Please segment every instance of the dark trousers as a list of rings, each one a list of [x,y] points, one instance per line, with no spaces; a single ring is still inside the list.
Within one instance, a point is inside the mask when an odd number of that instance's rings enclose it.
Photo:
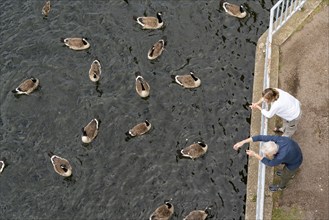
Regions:
[[[285,165],[282,171],[281,180],[279,186],[281,188],[285,188],[290,179],[294,177],[298,169],[297,167],[295,170],[289,170]]]

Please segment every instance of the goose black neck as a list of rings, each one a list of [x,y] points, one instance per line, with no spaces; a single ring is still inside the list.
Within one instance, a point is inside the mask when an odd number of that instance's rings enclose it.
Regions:
[[[62,171],[67,172],[68,170],[66,165],[65,164],[61,164],[60,167],[64,170]]]
[[[157,14],[157,18],[159,23],[162,23],[162,19],[160,14],[158,12]]]
[[[203,147],[207,146],[204,144],[206,143],[201,142],[199,142],[199,145]]]
[[[191,75],[195,82],[196,81],[199,79],[193,75],[195,74],[191,74]]]
[[[144,86],[144,84],[142,80],[140,79],[139,79],[141,83],[141,86],[143,91],[146,90]]]
[[[166,202],[166,206],[168,207],[169,210],[172,206],[172,204],[168,202]]]

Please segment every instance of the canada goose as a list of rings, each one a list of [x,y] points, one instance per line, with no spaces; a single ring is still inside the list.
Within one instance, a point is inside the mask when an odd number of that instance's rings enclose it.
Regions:
[[[175,81],[177,83],[183,87],[186,88],[196,88],[200,86],[201,84],[201,80],[197,77],[195,76],[193,72],[189,72],[191,73],[187,75],[173,75],[171,76]]]
[[[54,168],[55,172],[62,176],[67,177],[71,176],[72,174],[72,168],[68,160],[65,159],[53,154],[54,153],[50,152],[48,154],[50,158]]]
[[[83,134],[81,139],[83,143],[89,143],[93,141],[96,137],[98,133],[99,127],[99,121],[96,119],[92,119],[86,126],[82,128],[82,132]]]
[[[161,39],[153,45],[151,49],[149,49],[148,54],[148,58],[149,60],[153,60],[159,57],[162,53],[164,49],[165,43],[166,42],[162,39]]]
[[[90,45],[86,38],[62,38],[61,41],[67,46],[71,49],[74,50],[84,50],[89,48],[90,46]]]
[[[101,66],[100,61],[96,59],[96,60],[93,61],[90,68],[89,73],[89,77],[92,82],[96,82],[100,79],[101,73]]]
[[[204,209],[206,210],[195,210],[190,212],[183,220],[205,220],[207,217],[209,213],[208,214],[208,210],[209,208]]]
[[[137,17],[136,19],[137,23],[141,25],[143,29],[158,29],[162,27],[163,26],[163,22],[161,17],[162,13],[163,12],[158,12],[156,15],[156,17]]]
[[[5,164],[4,160],[1,160],[0,163],[0,172],[1,174],[5,166]]]
[[[226,2],[222,2],[222,5],[226,13],[227,13],[232,16],[240,18],[242,18],[246,17],[247,13],[244,7],[242,6],[244,5],[237,5]]]
[[[207,152],[208,146],[208,145],[200,141],[196,142],[198,143],[194,143],[187,147],[181,150],[181,152],[182,156],[192,158],[190,159],[195,159],[201,156]]]
[[[51,7],[50,1],[47,1],[43,7],[42,10],[42,14],[46,17],[47,17],[50,11]]]
[[[150,215],[149,220],[169,220],[172,215],[174,211],[174,207],[171,203],[167,202],[164,202],[166,203],[162,205],[155,209],[155,211]]]
[[[140,97],[145,98],[149,96],[150,91],[150,87],[149,85],[144,79],[141,75],[140,72],[136,72],[135,74],[136,78],[135,87],[136,91]]]
[[[28,79],[27,79],[19,85],[16,89],[12,90],[13,93],[18,94],[27,94],[27,95],[33,92],[39,85],[39,80],[36,78],[32,77]]]
[[[142,135],[149,131],[151,127],[151,123],[147,120],[145,120],[145,121],[136,125],[131,129],[128,131],[129,135],[131,135],[133,137]]]

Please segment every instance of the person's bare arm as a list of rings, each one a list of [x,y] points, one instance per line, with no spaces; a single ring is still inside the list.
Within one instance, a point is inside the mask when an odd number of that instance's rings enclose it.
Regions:
[[[252,103],[249,107],[252,109],[256,109],[256,108],[260,110],[262,110],[261,106],[259,105],[263,102],[263,98],[261,98],[258,102],[254,103]]]

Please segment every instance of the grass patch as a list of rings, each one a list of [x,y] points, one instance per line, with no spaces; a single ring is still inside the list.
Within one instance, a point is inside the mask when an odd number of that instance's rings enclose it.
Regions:
[[[273,220],[300,220],[302,217],[302,215],[299,209],[295,208],[290,208],[286,210],[282,208],[275,208],[274,210],[273,208],[272,219]]]

